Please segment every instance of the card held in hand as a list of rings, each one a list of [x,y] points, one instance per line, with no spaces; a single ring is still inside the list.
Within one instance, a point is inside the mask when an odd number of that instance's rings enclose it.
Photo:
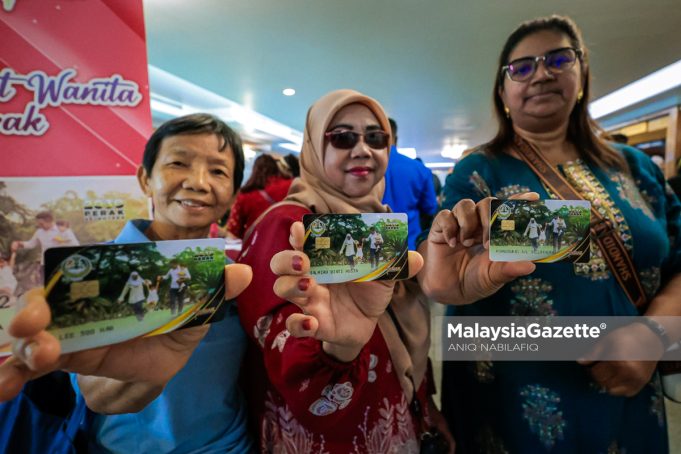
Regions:
[[[548,199],[536,201],[516,200],[492,200],[490,215],[490,236],[489,255],[491,261],[533,261],[537,263],[552,263],[562,261],[584,263],[589,262],[590,252],[590,202],[582,200],[560,200]]]
[[[304,216],[305,235],[304,250],[310,260],[310,274],[319,284],[328,284],[348,282],[366,282],[376,280],[394,280],[405,279],[409,276],[408,261],[408,223],[406,213],[363,213],[359,214],[312,214]]]
[[[109,244],[47,249],[45,253],[45,291],[52,313],[52,322],[47,330],[61,341],[63,354],[70,352],[112,344],[143,336],[152,336],[183,328],[219,321],[224,317],[229,302],[224,301],[225,283],[224,239],[199,239],[126,244]]]

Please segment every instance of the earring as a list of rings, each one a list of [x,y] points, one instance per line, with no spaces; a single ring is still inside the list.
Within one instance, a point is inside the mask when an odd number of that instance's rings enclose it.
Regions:
[[[506,106],[504,106],[504,111],[507,118],[510,118],[510,109]]]
[[[580,89],[580,91],[578,93],[577,97],[577,101],[578,103],[581,102],[582,99],[584,94],[583,92],[584,91]]]

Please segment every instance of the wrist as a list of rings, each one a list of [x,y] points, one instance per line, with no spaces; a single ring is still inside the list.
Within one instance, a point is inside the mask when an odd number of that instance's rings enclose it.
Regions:
[[[662,346],[663,353],[667,351],[671,346],[671,342],[667,332],[664,326],[654,319],[650,317],[644,316],[637,319],[636,323],[646,326],[655,336],[660,342]]]

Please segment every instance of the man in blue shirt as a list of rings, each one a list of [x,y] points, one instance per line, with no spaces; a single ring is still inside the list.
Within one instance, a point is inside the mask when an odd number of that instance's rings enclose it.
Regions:
[[[401,154],[397,151],[397,126],[395,121],[390,117],[393,142],[391,148],[390,158],[385,176],[386,185],[383,199],[383,203],[389,205],[393,212],[407,213],[408,219],[408,242],[410,251],[416,249],[416,239],[421,231],[420,219],[422,215],[432,218],[437,212],[438,206],[431,171],[422,163]]]

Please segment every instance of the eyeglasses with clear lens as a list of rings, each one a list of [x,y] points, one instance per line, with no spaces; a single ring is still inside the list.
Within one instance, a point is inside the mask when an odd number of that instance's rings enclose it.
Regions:
[[[520,58],[512,61],[507,65],[502,67],[501,71],[507,75],[509,79],[518,82],[523,82],[529,80],[536,72],[539,62],[542,61],[546,70],[553,75],[558,74],[574,66],[577,59],[582,57],[582,50],[569,47],[552,50],[541,56]]]
[[[365,143],[372,149],[383,149],[388,147],[390,135],[381,130],[371,130],[364,133],[364,134],[348,130],[336,130],[327,132],[325,134],[332,146],[339,149],[351,149],[356,146],[360,137],[363,137]]]

